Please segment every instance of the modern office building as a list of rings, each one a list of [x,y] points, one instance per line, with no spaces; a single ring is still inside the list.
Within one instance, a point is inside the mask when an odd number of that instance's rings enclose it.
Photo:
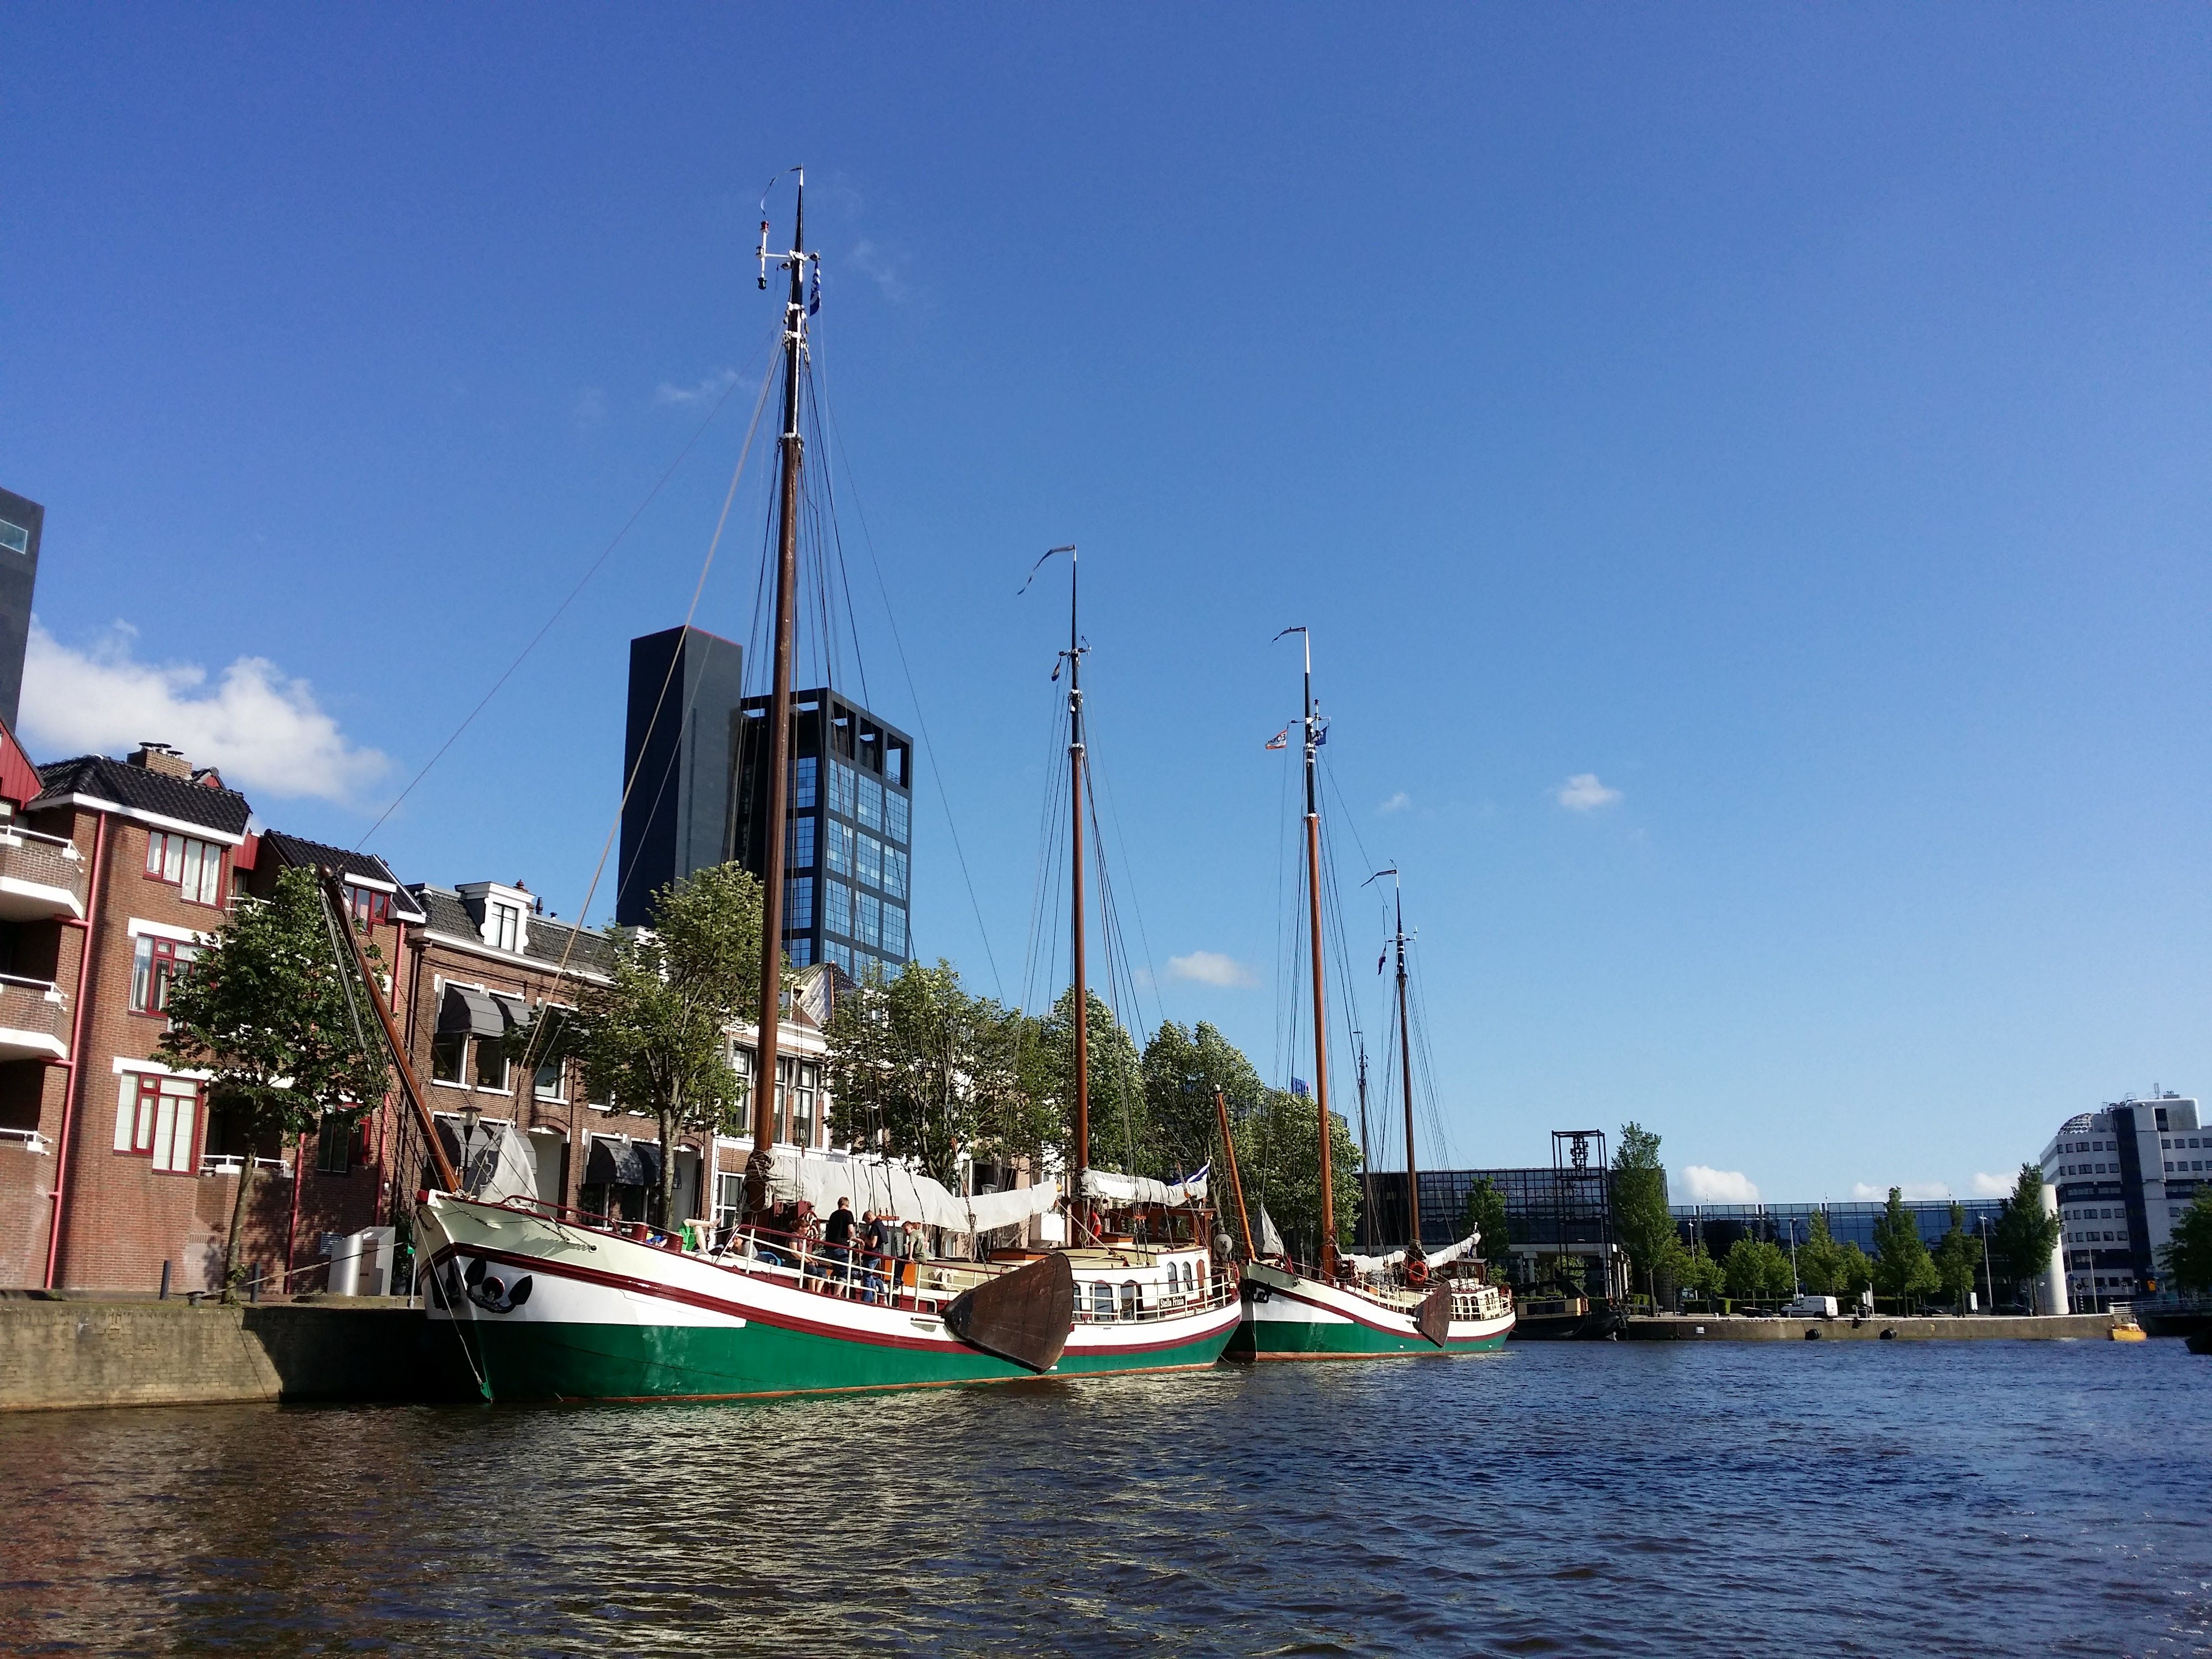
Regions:
[[[909,736],[828,687],[794,693],[791,782],[785,847],[784,941],[787,956],[796,967],[828,961],[857,981],[874,972],[894,973],[912,956],[910,930],[913,746]],[[758,874],[765,865],[767,697],[744,700],[731,855]]]
[[[2153,1293],[2160,1287],[2159,1252],[2171,1242],[2172,1224],[2192,1200],[2200,1182],[2212,1178],[2212,1135],[2201,1132],[2197,1099],[2166,1093],[2145,1101],[2129,1097],[2067,1120],[2044,1151],[2041,1162],[2045,1182],[2056,1192],[2069,1303],[2076,1311],[2104,1310],[2112,1303]]]
[[[11,732],[17,726],[21,690],[43,523],[43,506],[0,489],[0,719]]]
[[[631,641],[627,725],[623,775],[629,791],[623,807],[616,915],[621,926],[643,925],[648,918],[653,893],[665,885],[731,858],[731,814],[742,684],[742,649],[737,643],[688,626],[636,638]]]

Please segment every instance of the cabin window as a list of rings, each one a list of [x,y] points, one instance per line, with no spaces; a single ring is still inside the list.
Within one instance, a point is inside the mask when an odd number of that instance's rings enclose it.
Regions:
[[[1136,1281],[1126,1281],[1121,1287],[1121,1317],[1133,1320],[1139,1317],[1140,1308],[1140,1288]]]
[[[1112,1288],[1104,1282],[1095,1282],[1092,1287],[1094,1319],[1111,1319],[1114,1315],[1114,1293]]]

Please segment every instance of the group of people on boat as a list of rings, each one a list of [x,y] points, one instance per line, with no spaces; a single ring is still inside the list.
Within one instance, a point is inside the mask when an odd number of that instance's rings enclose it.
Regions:
[[[765,1224],[732,1225],[717,1244],[769,1265],[799,1268],[806,1288],[876,1303],[890,1287],[915,1282],[915,1265],[934,1259],[927,1229],[919,1219],[902,1219],[888,1210],[866,1209],[856,1218],[848,1196],[841,1195],[829,1216],[819,1215],[808,1200],[784,1200],[769,1212]]]

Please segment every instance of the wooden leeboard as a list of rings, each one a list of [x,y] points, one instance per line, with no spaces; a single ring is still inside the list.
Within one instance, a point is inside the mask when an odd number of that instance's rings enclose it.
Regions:
[[[1445,1346],[1451,1318],[1452,1293],[1449,1286],[1439,1286],[1428,1295],[1416,1310],[1414,1322],[1420,1334],[1440,1347]]]
[[[969,1345],[1042,1374],[1057,1364],[1073,1328],[1075,1285],[1066,1255],[1056,1251],[1044,1258],[977,1285],[957,1297],[944,1313],[946,1327]]]

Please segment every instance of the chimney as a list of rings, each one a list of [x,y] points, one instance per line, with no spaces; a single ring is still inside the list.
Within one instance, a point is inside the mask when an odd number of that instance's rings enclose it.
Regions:
[[[146,740],[128,757],[128,763],[181,780],[189,780],[193,770],[187,760],[169,744]]]

